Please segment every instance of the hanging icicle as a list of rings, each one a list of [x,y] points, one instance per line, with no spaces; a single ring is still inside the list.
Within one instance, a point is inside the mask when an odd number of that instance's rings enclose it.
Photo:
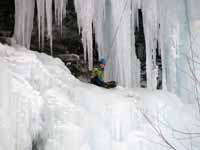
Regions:
[[[55,15],[54,13],[55,17],[55,20],[57,25],[60,26],[61,33],[62,35],[62,28],[63,22],[62,21],[64,17],[66,14],[66,6],[68,2],[68,0],[54,0],[54,4],[55,12],[54,11]]]
[[[15,27],[14,38],[16,39],[17,43],[24,46],[28,48],[30,47],[31,37],[33,26],[33,22],[35,10],[35,1],[36,1],[37,10],[38,26],[38,30],[39,48],[44,49],[45,40],[45,36],[49,39],[50,43],[51,53],[52,56],[53,54],[53,39],[52,35],[53,15],[53,5],[54,3],[55,13],[55,18],[56,22],[60,27],[62,33],[62,20],[66,13],[66,8],[67,0],[19,0],[15,0],[15,6],[16,10],[15,17]]]
[[[83,0],[85,1],[78,0],[74,0],[75,8],[77,13],[78,21],[79,31],[82,35],[82,39],[84,50],[84,56],[85,62],[88,58],[88,63],[90,71],[91,70],[93,66],[93,31],[93,27],[92,29],[93,23],[93,18],[95,14],[94,6],[96,1],[97,0]]]
[[[62,33],[62,22],[63,18],[66,13],[65,6],[66,8],[67,0],[37,0],[38,19],[39,43],[39,45],[43,45],[41,47],[42,50],[44,48],[45,36],[45,32],[47,29],[47,36],[50,42],[51,54],[52,56],[53,54],[53,42],[52,31],[52,27],[53,21],[52,23],[53,18],[52,16],[53,14],[52,9],[54,4],[55,11],[55,15],[56,25],[57,23],[60,27]],[[39,40],[42,39],[42,41]]]
[[[35,2],[32,0],[15,0],[15,22],[14,33],[14,37],[17,43],[18,44],[22,45],[28,48],[30,47],[31,37],[32,32],[33,28],[33,20],[34,16]]]

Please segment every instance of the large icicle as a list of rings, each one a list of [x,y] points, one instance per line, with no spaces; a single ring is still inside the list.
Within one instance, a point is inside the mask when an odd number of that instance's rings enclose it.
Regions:
[[[198,100],[199,96],[199,61],[198,63],[199,57],[199,46],[200,32],[199,23],[200,17],[198,1],[194,0],[189,1],[185,0],[172,0],[164,1],[158,0],[159,4],[160,10],[159,8],[160,24],[160,31],[159,42],[161,47],[162,53],[162,60],[163,82],[164,88],[171,92],[176,93],[180,97],[186,102],[190,102],[193,100]]]
[[[53,55],[53,49],[52,45],[53,47],[52,42],[53,42],[52,39],[53,38],[52,35],[52,0],[46,0],[46,11],[47,25],[47,31],[48,35],[47,36],[49,37],[50,41],[51,55]]]
[[[139,79],[140,71],[140,64],[138,60],[137,59],[135,52],[135,41],[134,37],[135,25],[134,20],[135,22],[134,13],[135,11],[133,5],[131,8],[131,4],[132,4],[130,0],[121,1],[121,0],[116,1],[112,0],[111,3],[111,14],[112,18],[111,31],[111,40],[110,47],[108,47],[108,60],[109,64],[108,65],[107,78],[109,79],[113,79],[119,82],[119,84],[124,86],[127,87],[134,87],[139,86],[139,85],[140,77]]]
[[[199,47],[200,35],[200,10],[199,12],[200,1],[192,0],[190,1],[185,1],[188,6],[188,14],[189,22],[188,27],[190,34],[190,41],[192,45],[190,45],[190,52],[191,56],[190,63],[188,63],[192,65],[191,69],[195,76],[193,76],[192,83],[193,88],[195,91],[195,93],[190,93],[190,96],[194,96],[195,100],[197,100],[199,104],[197,105],[200,105],[199,94],[200,96],[200,82],[199,84],[200,78],[200,65],[199,60],[200,52]]]
[[[62,22],[63,18],[66,14],[66,7],[68,0],[54,0],[55,15],[56,24],[60,26],[61,32],[62,34]]]
[[[18,44],[22,45],[28,48],[30,47],[31,37],[33,26],[33,22],[34,12],[35,4],[34,0],[15,0],[15,24],[14,33],[14,37]]]
[[[156,53],[159,31],[158,5],[158,4],[157,0],[143,0],[142,5],[143,14],[144,22],[145,44],[146,42],[146,62],[147,80],[147,87],[150,89],[156,89],[157,87],[158,65],[157,67],[156,62]]]
[[[179,40],[180,30],[180,26],[179,17],[177,13],[176,2],[173,0],[169,0],[168,2],[166,1],[160,1],[160,25],[160,34],[159,41],[162,51],[162,59],[163,85],[164,89],[166,89],[172,92],[176,93],[177,85],[177,76],[179,79],[177,72],[177,62],[179,59],[178,57],[180,41]]]
[[[93,31],[92,26],[93,20],[93,16],[95,12],[94,7],[94,2],[95,4],[96,0],[83,0],[85,1],[79,0],[74,0],[74,2],[77,14],[78,20],[79,31],[80,31],[82,35],[82,39],[84,50],[84,58],[85,60],[89,59],[88,60],[89,69],[91,70],[93,66]]]
[[[37,0],[37,9],[38,25],[38,30],[39,38],[38,36],[39,40],[39,45],[42,50],[44,47],[44,41],[45,25],[45,0]]]

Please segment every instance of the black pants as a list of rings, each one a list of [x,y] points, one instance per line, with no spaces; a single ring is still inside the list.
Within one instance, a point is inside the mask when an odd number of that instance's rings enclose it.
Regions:
[[[101,80],[97,77],[95,77],[91,79],[91,83],[98,86],[103,87],[105,86],[105,82]]]

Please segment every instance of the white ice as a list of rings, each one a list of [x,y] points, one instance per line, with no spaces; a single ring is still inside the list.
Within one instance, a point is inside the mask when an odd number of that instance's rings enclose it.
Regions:
[[[31,37],[31,35],[33,27],[33,23],[35,4],[34,0],[15,0],[15,22],[14,33],[14,37],[18,44],[20,44],[27,47],[28,48],[30,47]]]
[[[1,71],[0,76],[0,118],[1,122],[0,127],[0,150],[24,150],[31,149],[32,143],[36,143],[38,149],[51,150],[103,150],[162,150],[169,149],[169,145],[165,144],[165,139],[174,147],[179,150],[191,149],[196,150],[200,149],[198,110],[195,104],[185,104],[178,98],[174,95],[163,91],[152,91],[141,89],[126,89],[119,86],[115,89],[108,90],[85,83],[80,82],[79,80],[72,76],[70,72],[60,60],[56,58],[55,59],[42,53],[33,52],[19,46],[14,48],[0,44],[0,67]]]

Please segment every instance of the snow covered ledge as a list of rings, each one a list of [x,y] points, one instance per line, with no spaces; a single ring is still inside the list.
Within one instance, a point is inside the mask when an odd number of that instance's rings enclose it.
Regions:
[[[100,88],[89,84],[83,83],[72,76],[70,72],[59,59],[55,59],[45,54],[29,51],[22,47],[14,48],[0,44],[0,67],[1,71],[0,76],[0,118],[1,122],[0,127],[0,150],[23,150],[32,149],[33,142],[36,149],[53,150],[103,150],[158,150],[173,149],[182,150],[186,148],[190,148],[192,142],[192,150],[199,150],[200,146],[198,114],[193,104],[188,105],[184,104],[175,95],[161,91],[154,92],[142,89],[125,89],[120,87],[110,90]]]

